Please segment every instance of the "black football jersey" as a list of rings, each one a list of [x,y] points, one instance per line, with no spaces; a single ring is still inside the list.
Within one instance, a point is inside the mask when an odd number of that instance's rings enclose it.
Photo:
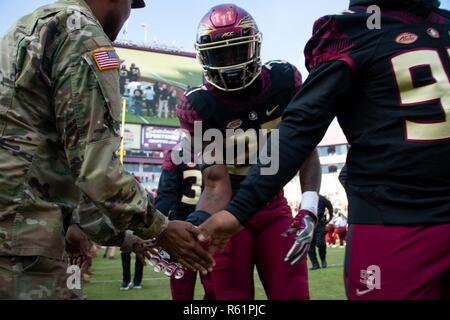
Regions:
[[[194,133],[193,125],[195,121],[201,121],[203,130],[212,129],[218,129],[226,139],[224,143],[224,159],[230,150],[230,146],[235,149],[233,161],[227,161],[227,167],[231,179],[233,191],[237,191],[241,182],[245,177],[251,167],[251,159],[256,159],[258,150],[262,148],[259,137],[260,129],[266,129],[268,134],[281,122],[282,114],[292,98],[301,86],[302,81],[300,72],[292,65],[283,61],[271,61],[263,66],[261,74],[257,82],[239,96],[221,91],[208,84],[191,90],[186,93],[177,111],[181,126],[192,134]],[[254,132],[254,137],[247,139],[246,153],[239,152],[235,144],[248,136],[250,132]],[[227,129],[239,130],[234,135],[227,135]],[[228,142],[228,149],[225,147]]]
[[[198,165],[194,163],[183,163],[179,165],[175,165],[171,158],[171,152],[166,154],[164,162],[162,166],[162,172],[159,184],[157,197],[154,204],[156,208],[172,220],[178,220],[185,221],[189,214],[195,211],[197,203],[200,199],[202,188],[202,174]]]
[[[448,11],[435,9],[423,15],[391,8],[387,6],[381,8],[380,28],[369,28],[373,12],[368,13],[367,6],[353,6],[342,14],[323,17],[316,22],[312,37],[305,49],[307,67],[311,72],[302,89],[287,108],[280,129],[280,171],[276,178],[259,176],[259,168],[255,168],[228,209],[245,222],[250,214],[263,205],[273,194],[272,189],[284,184],[294,176],[299,161],[303,161],[320,141],[332,120],[336,115],[351,146],[347,161],[347,175],[345,187],[349,198],[349,213],[350,223],[401,225],[414,225],[450,223],[450,20]]]

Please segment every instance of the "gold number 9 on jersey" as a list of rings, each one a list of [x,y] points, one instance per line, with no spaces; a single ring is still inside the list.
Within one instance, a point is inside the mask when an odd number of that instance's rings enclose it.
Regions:
[[[192,197],[185,195],[182,196],[181,202],[188,205],[196,205],[198,202],[200,198],[202,189],[202,176],[201,171],[197,170],[187,170],[183,172],[183,179],[194,178],[195,178],[195,181],[192,185],[191,190],[194,191],[194,196]]]
[[[422,121],[417,122],[406,120],[406,140],[411,141],[424,142],[428,141],[430,142],[448,139],[450,138],[450,81],[438,51],[434,49],[419,49],[421,50],[412,51],[398,55],[391,59],[400,93],[401,102],[403,106],[409,106],[429,103],[433,101],[439,101],[445,114],[445,121]],[[433,77],[435,81],[424,86],[414,87],[414,80],[411,73],[411,69],[420,66],[429,66]],[[450,56],[450,48],[446,51]]]

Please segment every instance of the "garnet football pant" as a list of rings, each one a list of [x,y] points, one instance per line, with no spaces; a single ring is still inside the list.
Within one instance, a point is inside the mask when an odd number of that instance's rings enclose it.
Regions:
[[[173,300],[178,301],[185,301],[194,300],[194,294],[196,282],[197,274],[189,270],[185,270],[185,274],[184,277],[178,280],[171,276],[170,282],[172,297]],[[205,293],[203,300],[215,300],[214,293],[214,289],[212,283],[211,275],[209,274],[205,276],[200,274],[200,279],[204,289]]]
[[[336,234],[337,234],[339,238],[340,246],[343,246],[345,241],[346,241],[347,235],[348,232],[346,227],[338,227],[340,228],[336,228]]]
[[[250,222],[248,227],[232,238],[226,247],[223,253],[215,256],[216,266],[212,274],[216,298],[220,300],[254,300],[254,266],[256,265],[260,278],[268,298],[272,300],[309,300],[308,277],[306,259],[293,266],[284,262],[284,258],[294,242],[295,235],[285,238],[280,235],[286,231],[292,222],[292,213],[283,194],[279,194],[269,205],[259,212],[255,216]]]
[[[335,245],[336,243],[335,236],[334,238],[335,226],[330,224],[327,227],[327,231],[326,240],[328,244]]]
[[[450,285],[450,224],[436,226],[408,227],[373,225],[350,225],[346,251],[345,272],[346,291],[349,299],[374,300],[380,299],[397,300],[403,299],[412,300],[422,300],[449,299]]]

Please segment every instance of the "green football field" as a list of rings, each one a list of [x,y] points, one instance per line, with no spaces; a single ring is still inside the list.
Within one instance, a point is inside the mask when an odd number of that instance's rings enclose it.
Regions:
[[[133,113],[127,113],[126,116],[126,123],[132,124],[153,125],[167,126],[178,127],[180,126],[178,119],[176,118],[160,119],[156,117],[150,117],[142,115],[142,116],[131,114]]]
[[[115,260],[103,259],[103,251],[99,250],[93,264],[93,270],[94,274],[89,283],[86,284],[84,292],[88,299],[93,300],[170,300],[169,280],[164,275],[156,273],[148,265],[144,270],[143,289],[135,289],[125,292],[119,290],[121,283],[121,268],[120,251],[117,250]],[[328,260],[329,268],[309,272],[311,298],[314,300],[341,300],[345,299],[343,280],[343,269],[344,249],[340,248],[328,248]],[[255,277],[256,299],[261,300],[265,300],[266,296],[255,271]],[[201,299],[203,294],[201,284],[197,282],[196,291],[196,299]],[[132,261],[132,269],[134,272],[134,261]]]

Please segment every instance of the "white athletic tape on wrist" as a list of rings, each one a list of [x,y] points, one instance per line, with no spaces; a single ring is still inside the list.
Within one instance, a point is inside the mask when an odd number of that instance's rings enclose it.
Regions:
[[[313,192],[309,191],[308,192],[304,192],[302,195],[301,204],[301,210],[306,210],[313,213],[317,216],[318,212],[318,208],[319,196],[317,192]]]

